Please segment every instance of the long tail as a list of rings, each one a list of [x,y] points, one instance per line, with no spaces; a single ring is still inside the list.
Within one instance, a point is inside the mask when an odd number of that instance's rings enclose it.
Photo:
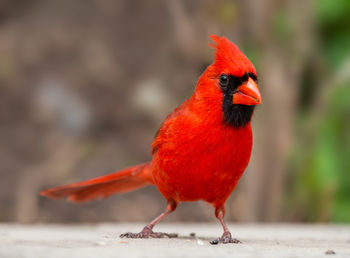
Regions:
[[[99,198],[105,198],[113,194],[127,192],[153,183],[151,167],[151,163],[146,163],[135,166],[104,176],[80,182],[61,186],[44,190],[39,193],[43,196],[46,196],[52,199],[61,199],[66,198],[73,202],[84,202]]]

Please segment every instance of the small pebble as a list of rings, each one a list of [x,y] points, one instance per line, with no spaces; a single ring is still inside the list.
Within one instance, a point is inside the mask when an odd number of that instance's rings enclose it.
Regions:
[[[328,250],[324,253],[327,255],[331,255],[335,254],[335,251],[332,250]]]
[[[217,245],[219,242],[219,240],[217,239],[210,241],[210,244],[215,245]]]
[[[204,242],[202,240],[198,239],[197,240],[197,244],[200,245],[204,245]]]
[[[196,233],[192,232],[191,234],[190,232],[190,237],[195,237],[196,235]]]

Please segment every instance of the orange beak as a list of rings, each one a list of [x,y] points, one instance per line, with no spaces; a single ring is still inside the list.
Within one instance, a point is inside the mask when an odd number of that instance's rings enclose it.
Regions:
[[[248,81],[239,86],[237,91],[233,96],[233,104],[252,105],[257,105],[261,103],[261,95],[257,85],[255,81],[251,78],[249,78]]]

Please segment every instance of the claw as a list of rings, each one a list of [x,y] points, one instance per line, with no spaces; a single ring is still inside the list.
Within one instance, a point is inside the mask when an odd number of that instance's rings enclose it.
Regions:
[[[230,232],[224,232],[224,234],[220,237],[214,240],[210,241],[210,244],[215,245],[219,244],[220,243],[226,244],[230,243],[234,243],[236,244],[241,243],[241,241],[235,238],[232,238],[232,236]]]
[[[120,235],[121,238],[160,238],[166,238],[164,237],[170,238],[174,238],[178,237],[178,234],[174,233],[173,233],[153,232],[149,227],[145,227],[141,232],[137,233],[128,232]]]

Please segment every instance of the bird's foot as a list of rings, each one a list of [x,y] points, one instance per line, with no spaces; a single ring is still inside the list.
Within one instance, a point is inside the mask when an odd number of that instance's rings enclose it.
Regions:
[[[147,226],[143,228],[143,229],[141,232],[137,233],[128,232],[120,235],[121,238],[161,238],[174,238],[178,237],[178,234],[174,233],[152,232],[154,231],[149,227]]]
[[[230,232],[229,231],[225,231],[227,232],[224,232],[222,236],[214,240],[210,241],[210,244],[215,245],[221,243],[226,244],[230,243],[234,243],[236,244],[241,243],[241,241],[235,238],[232,238],[232,236]]]

